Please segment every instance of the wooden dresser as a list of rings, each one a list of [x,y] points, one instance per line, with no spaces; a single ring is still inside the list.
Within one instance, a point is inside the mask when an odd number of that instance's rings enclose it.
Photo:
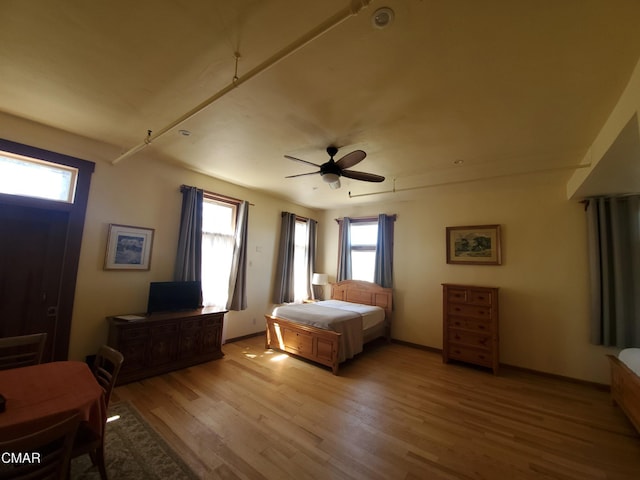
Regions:
[[[109,335],[108,344],[122,353],[124,357],[124,362],[118,377],[118,384],[123,384],[200,363],[221,358],[223,355],[221,346],[224,312],[209,307],[190,311],[155,313],[150,315],[138,314],[143,318],[131,321],[121,319],[116,316],[107,317],[109,324]]]
[[[443,284],[443,360],[446,364],[451,360],[461,361],[491,368],[494,374],[498,374],[499,364],[499,331],[498,288],[448,284]]]

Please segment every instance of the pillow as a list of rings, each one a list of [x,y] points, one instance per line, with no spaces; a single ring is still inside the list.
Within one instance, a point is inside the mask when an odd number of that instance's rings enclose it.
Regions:
[[[640,348],[628,348],[621,351],[618,356],[619,360],[627,365],[636,375],[640,376]]]

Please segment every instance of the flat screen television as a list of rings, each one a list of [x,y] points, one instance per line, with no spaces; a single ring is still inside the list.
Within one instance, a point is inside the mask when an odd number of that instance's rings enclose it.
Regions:
[[[178,282],[151,282],[150,284],[147,311],[148,314],[159,312],[165,312],[191,310],[201,308],[202,306],[201,281],[180,281]]]

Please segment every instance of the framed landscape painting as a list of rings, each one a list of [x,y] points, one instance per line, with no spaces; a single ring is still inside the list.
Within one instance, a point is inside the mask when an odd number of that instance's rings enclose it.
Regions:
[[[501,258],[500,225],[482,225],[474,226],[446,227],[446,251],[448,264],[493,265],[501,265]]]
[[[105,259],[104,270],[149,270],[150,266],[151,254],[153,242],[154,229],[114,224],[110,224]]]

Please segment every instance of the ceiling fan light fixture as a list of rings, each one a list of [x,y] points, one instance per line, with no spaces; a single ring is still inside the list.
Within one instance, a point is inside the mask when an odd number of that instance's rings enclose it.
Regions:
[[[376,10],[373,14],[371,18],[372,24],[375,28],[382,29],[390,26],[393,22],[395,16],[394,12],[391,8],[387,7],[383,7]]]
[[[322,173],[322,178],[325,183],[333,184],[337,182],[339,182],[339,175],[335,173],[324,173],[323,175]]]

